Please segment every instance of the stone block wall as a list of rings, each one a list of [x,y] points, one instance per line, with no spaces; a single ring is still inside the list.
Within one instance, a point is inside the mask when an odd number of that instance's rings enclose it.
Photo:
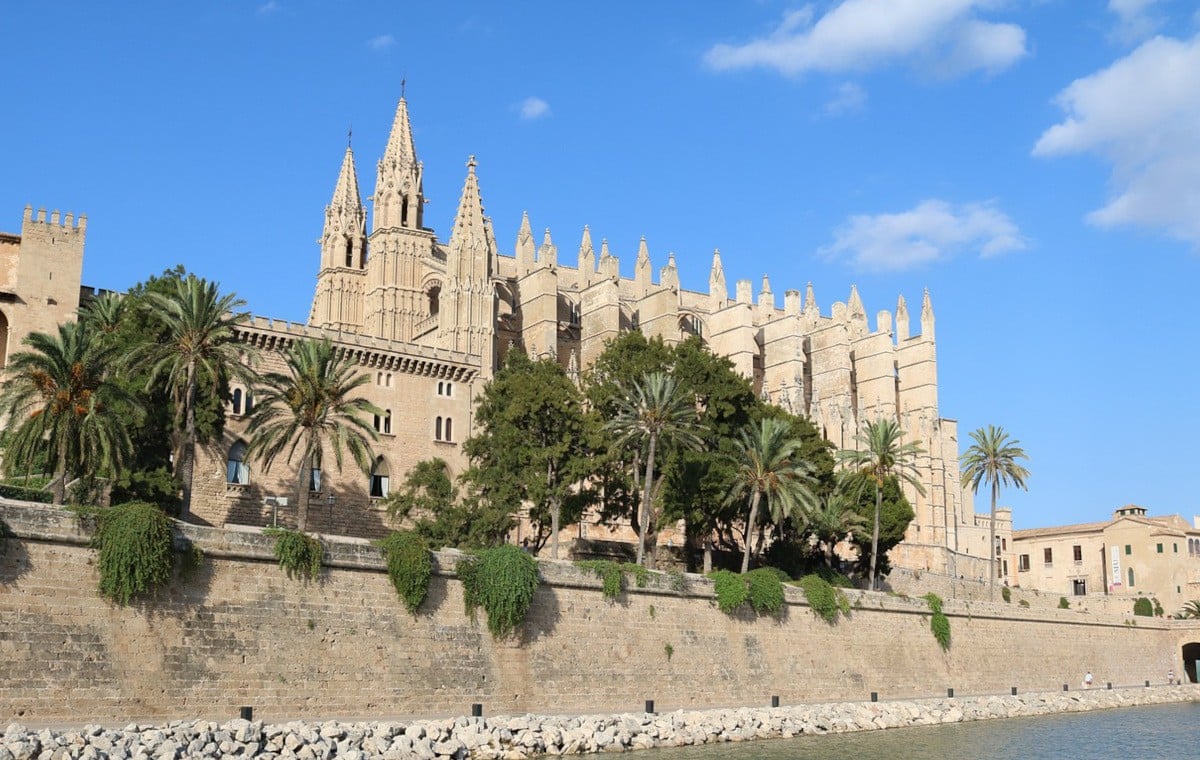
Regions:
[[[254,529],[230,530],[185,526],[180,530],[207,554],[203,566],[142,605],[118,608],[98,596],[94,554],[72,516],[51,508],[0,501],[0,517],[19,538],[6,540],[0,571],[0,720],[73,722],[234,716],[243,704],[268,721],[295,718],[393,718],[464,714],[478,701],[487,713],[633,711],[652,698],[660,709],[767,704],[774,694],[785,703],[864,699],[874,690],[884,698],[944,695],[949,686],[961,695],[1074,687],[1089,668],[1100,683],[1133,684],[1164,680],[1169,667],[1182,674],[1181,645],[1200,640],[1200,626],[1182,621],[1143,620],[1136,627],[1112,617],[946,600],[954,642],[944,653],[930,633],[928,605],[921,599],[852,592],[853,614],[831,626],[813,615],[798,589],[789,589],[786,614],[778,619],[720,613],[707,580],[689,575],[682,594],[663,576],[613,602],[602,597],[599,579],[568,563],[540,562],[543,579],[529,619],[516,639],[494,641],[483,622],[465,613],[452,552],[439,553],[429,598],[416,617],[405,612],[384,572],[377,549],[365,540],[327,538],[327,567],[319,583],[290,580],[273,562],[270,539]]]

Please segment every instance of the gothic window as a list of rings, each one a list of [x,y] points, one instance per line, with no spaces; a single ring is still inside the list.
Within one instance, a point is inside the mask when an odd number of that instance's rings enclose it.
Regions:
[[[428,312],[430,316],[434,316],[439,313],[440,303],[440,286],[434,286],[428,290],[427,294],[428,300]]]
[[[386,411],[383,420],[383,428],[381,432],[385,434],[391,434],[392,416],[390,409]]]
[[[234,389],[232,393],[232,415],[242,415],[242,398],[243,394],[241,389]]]
[[[245,462],[247,445],[240,439],[230,447],[227,459],[227,484],[247,485],[249,480],[249,469]]]
[[[446,386],[446,390],[445,395],[448,397],[452,396],[452,392],[453,384],[447,381]]]
[[[383,498],[389,495],[389,470],[385,460],[381,457],[377,459],[371,472],[370,483],[370,496],[373,498]]]
[[[348,269],[353,266],[353,244],[352,239],[348,237],[345,242],[345,265]]]
[[[408,227],[409,225],[409,200],[407,196],[403,196],[401,203],[401,226]]]
[[[445,420],[445,426],[444,430],[445,434],[445,441],[453,441],[452,428],[452,419],[448,417]]]
[[[443,417],[437,416],[435,423],[435,441],[443,441]]]

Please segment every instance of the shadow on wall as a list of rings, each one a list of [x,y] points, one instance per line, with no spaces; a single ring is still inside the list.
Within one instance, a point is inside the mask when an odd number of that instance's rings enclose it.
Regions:
[[[32,568],[32,563],[23,541],[15,536],[4,521],[0,519],[0,587],[11,585]]]

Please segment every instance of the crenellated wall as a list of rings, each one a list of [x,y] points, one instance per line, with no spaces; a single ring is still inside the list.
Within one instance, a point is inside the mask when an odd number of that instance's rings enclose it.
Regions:
[[[568,563],[541,562],[542,581],[530,617],[516,640],[494,641],[482,623],[465,614],[452,553],[439,553],[429,598],[417,617],[405,612],[389,583],[376,548],[361,539],[327,540],[329,566],[318,584],[289,580],[272,560],[270,539],[255,530],[229,531],[188,526],[182,531],[207,554],[204,565],[142,606],[119,608],[98,597],[94,557],[73,517],[53,508],[0,501],[0,516],[20,538],[7,540],[0,569],[0,720],[60,721],[230,717],[243,704],[265,719],[349,717],[370,718],[464,714],[471,703],[483,703],[488,713],[634,710],[652,698],[660,709],[766,703],[773,694],[788,703],[834,700],[944,695],[951,686],[959,695],[1054,689],[1078,682],[1089,668],[1100,683],[1132,684],[1163,680],[1169,667],[1182,674],[1181,646],[1200,639],[1200,625],[1146,618],[1133,627],[1117,617],[946,600],[954,641],[944,654],[930,634],[928,609],[924,600],[854,592],[852,615],[830,626],[813,615],[797,589],[789,589],[786,615],[779,619],[724,615],[716,608],[709,581],[689,575],[684,593],[675,592],[665,577],[614,602],[602,598],[599,580]]]

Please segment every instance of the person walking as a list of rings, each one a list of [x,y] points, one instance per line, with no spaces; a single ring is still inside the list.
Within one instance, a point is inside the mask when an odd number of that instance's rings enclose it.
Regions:
[[[1093,678],[1092,674],[1089,669],[1086,673],[1084,679],[1084,689],[1090,689],[1093,682]]]

